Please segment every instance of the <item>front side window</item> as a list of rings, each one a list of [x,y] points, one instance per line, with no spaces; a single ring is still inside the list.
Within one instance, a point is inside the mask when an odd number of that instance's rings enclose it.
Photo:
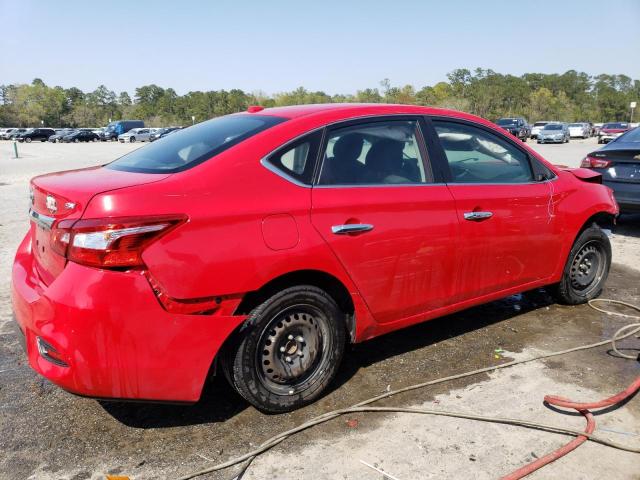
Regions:
[[[428,180],[419,146],[420,136],[418,122],[413,119],[365,123],[334,130],[329,133],[318,184],[323,185],[348,185],[367,184],[371,185],[386,184],[425,184]]]
[[[106,166],[110,169],[144,173],[172,173],[182,171],[193,167],[252,136],[286,120],[280,117],[261,115],[251,115],[241,114],[219,117],[176,132],[144,147],[127,154]]]
[[[444,151],[451,171],[453,183],[525,183],[533,180],[532,171],[527,154],[499,136],[481,128],[456,122],[438,121],[433,121],[441,145]]]

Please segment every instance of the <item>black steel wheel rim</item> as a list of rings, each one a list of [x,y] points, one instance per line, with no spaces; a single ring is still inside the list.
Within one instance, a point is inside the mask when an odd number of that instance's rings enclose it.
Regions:
[[[325,370],[330,326],[328,318],[318,307],[308,304],[298,304],[286,308],[275,315],[264,330],[258,342],[256,354],[256,369],[259,379],[268,390],[280,395],[294,395],[305,389]]]
[[[583,245],[573,258],[569,276],[572,288],[579,294],[586,296],[590,294],[599,287],[606,268],[606,255],[603,247],[601,243],[597,241],[590,241]]]

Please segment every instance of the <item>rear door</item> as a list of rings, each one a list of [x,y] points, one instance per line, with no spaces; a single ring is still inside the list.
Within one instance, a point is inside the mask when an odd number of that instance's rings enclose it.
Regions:
[[[458,250],[460,260],[455,297],[460,300],[467,300],[550,277],[558,263],[561,234],[554,216],[551,198],[554,174],[530,156],[526,150],[506,136],[478,124],[446,118],[434,119],[429,125],[432,157],[438,157],[440,165],[445,165],[449,189],[455,201],[460,227],[461,240]]]
[[[455,272],[455,251],[457,246],[458,222],[452,196],[445,184],[435,182],[424,147],[422,134],[423,120],[415,117],[383,117],[352,122],[329,128],[321,150],[322,161],[312,193],[312,223],[332,249],[351,277],[377,321],[383,323],[404,318],[443,306],[450,302]]]

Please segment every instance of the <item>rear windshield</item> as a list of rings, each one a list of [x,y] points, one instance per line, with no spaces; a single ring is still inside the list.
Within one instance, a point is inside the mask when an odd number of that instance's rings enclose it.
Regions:
[[[549,122],[535,122],[534,125],[536,127],[543,126],[547,124]]]
[[[582,127],[583,125],[584,124],[577,123],[573,123],[568,125],[570,126],[568,127]]]
[[[503,119],[499,119],[497,122],[498,125],[508,125],[517,124],[517,119],[507,118]]]
[[[562,125],[556,124],[549,124],[543,127],[544,130],[562,130]]]
[[[601,128],[606,129],[624,129],[628,128],[628,124],[626,123],[607,123]]]
[[[197,165],[252,136],[286,120],[280,117],[257,115],[246,115],[230,115],[214,119],[183,129],[136,150],[108,164],[107,168],[124,171],[146,173],[172,173],[182,171]]]

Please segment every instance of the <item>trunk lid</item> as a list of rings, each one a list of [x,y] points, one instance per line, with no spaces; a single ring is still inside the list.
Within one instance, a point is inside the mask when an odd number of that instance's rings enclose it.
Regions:
[[[52,229],[59,220],[76,220],[80,218],[91,198],[97,194],[132,186],[161,181],[171,174],[134,173],[95,167],[91,168],[53,173],[36,177],[31,180],[31,219],[30,232],[36,269],[43,282],[48,285],[61,273],[66,264],[66,258],[54,251],[50,246]]]
[[[608,150],[606,149],[592,153],[590,156],[599,159],[612,161],[607,168],[603,169],[604,178],[608,181],[630,183],[640,183],[640,148],[630,148],[632,149]]]

